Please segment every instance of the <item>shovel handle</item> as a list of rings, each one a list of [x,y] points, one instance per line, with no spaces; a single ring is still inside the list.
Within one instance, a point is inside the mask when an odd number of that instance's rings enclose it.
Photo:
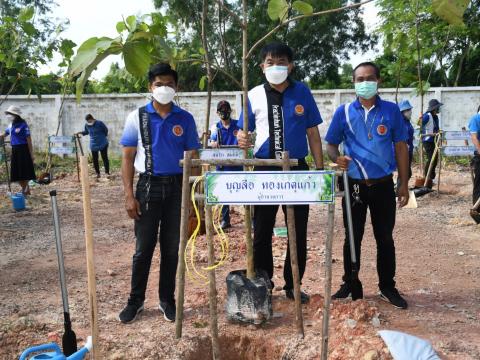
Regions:
[[[348,175],[346,171],[343,172],[344,193],[345,205],[347,220],[348,234],[350,250],[352,263],[357,263],[356,253],[355,249],[354,238],[353,226],[351,206],[351,202],[349,184]]]
[[[56,244],[56,248],[58,263],[60,279],[62,298],[64,313],[69,313],[68,294],[67,294],[65,274],[63,251],[61,238],[60,223],[56,195],[56,190],[52,190],[50,193],[52,209],[55,236]]]

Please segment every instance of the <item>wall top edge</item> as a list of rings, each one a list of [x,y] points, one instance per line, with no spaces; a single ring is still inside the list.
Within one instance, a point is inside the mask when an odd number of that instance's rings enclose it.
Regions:
[[[87,94],[82,96],[82,99],[115,98],[146,98],[150,93],[130,93],[128,94]],[[480,86],[472,86],[470,87],[433,87],[428,90],[428,93],[439,91],[444,92],[459,92],[480,91]],[[353,89],[338,89],[316,90],[312,90],[312,94],[332,94],[336,93],[345,94],[352,94],[355,90]],[[35,95],[10,95],[7,100],[9,99],[14,100],[39,100]],[[179,92],[177,96],[184,97],[192,96],[199,97],[206,97],[208,92]],[[242,91],[223,91],[219,92],[212,92],[212,96],[230,96],[241,95]],[[50,94],[48,95],[42,95],[42,100],[62,98],[60,94]],[[397,90],[394,88],[379,88],[380,93],[391,93]],[[412,88],[400,88],[398,93],[411,93],[415,90]],[[66,99],[75,99],[75,95],[67,95]]]

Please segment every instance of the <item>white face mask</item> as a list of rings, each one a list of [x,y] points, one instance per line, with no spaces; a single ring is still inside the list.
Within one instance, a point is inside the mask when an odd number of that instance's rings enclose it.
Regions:
[[[168,103],[172,102],[175,96],[175,90],[172,88],[168,86],[162,86],[155,88],[153,91],[153,98],[158,102],[163,105],[170,104]]]
[[[407,110],[403,112],[404,116],[408,119],[410,120],[412,115],[412,110]]]
[[[288,75],[288,66],[278,66],[274,66],[266,67],[264,70],[267,81],[272,84],[277,85],[282,83],[287,79]]]
[[[15,120],[15,116],[11,114],[6,114],[6,118],[9,122],[13,122]]]

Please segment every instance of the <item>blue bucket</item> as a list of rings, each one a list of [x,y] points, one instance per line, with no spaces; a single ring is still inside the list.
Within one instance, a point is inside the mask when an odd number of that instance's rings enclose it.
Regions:
[[[24,195],[20,192],[11,195],[11,198],[14,210],[16,211],[20,211],[25,210],[26,205],[25,203],[25,199]]]

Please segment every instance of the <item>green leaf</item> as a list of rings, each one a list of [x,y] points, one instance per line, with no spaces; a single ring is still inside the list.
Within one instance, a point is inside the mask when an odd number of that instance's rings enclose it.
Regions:
[[[289,6],[286,0],[270,0],[268,3],[267,13],[272,20],[284,19],[286,14],[287,14],[289,7]]]
[[[471,0],[433,0],[432,4],[434,12],[440,17],[452,25],[463,25],[463,17],[464,13],[468,6]]]
[[[76,76],[83,72],[97,57],[101,53],[110,47],[115,41],[118,53],[120,53],[121,45],[115,40],[110,38],[104,37],[100,38],[94,37],[85,41],[79,48],[76,55],[72,61],[69,72],[72,76]]]
[[[31,36],[35,35],[36,31],[36,30],[32,23],[28,22],[21,24],[23,30],[24,30],[27,35]]]
[[[151,63],[151,57],[150,53],[149,44],[143,41],[137,41],[133,42],[126,42],[123,47],[123,56],[125,63],[126,70],[133,75],[137,77],[145,76]]]
[[[126,22],[128,28],[130,32],[133,32],[135,30],[137,22],[136,16],[135,15],[131,15],[127,17]]]
[[[308,15],[313,13],[313,7],[308,3],[303,1],[297,0],[292,3],[292,8],[297,11],[304,15]]]
[[[205,55],[206,53],[205,49],[202,47],[199,48],[199,52],[201,55]]]
[[[29,7],[28,7],[21,9],[18,19],[20,22],[24,22],[28,21],[32,19],[34,15],[34,8],[35,7],[31,6]]]
[[[203,75],[200,80],[199,83],[199,88],[200,90],[204,90],[206,85],[207,77],[206,75]]]
[[[116,25],[116,29],[118,33],[121,33],[127,29],[127,27],[124,21],[118,21]]]
[[[84,87],[87,81],[91,74],[102,61],[107,57],[111,55],[119,53],[119,49],[115,46],[110,46],[112,47],[106,49],[101,53],[97,54],[97,55],[82,72],[80,77],[77,79],[76,86],[76,96],[77,102],[80,102]]]

